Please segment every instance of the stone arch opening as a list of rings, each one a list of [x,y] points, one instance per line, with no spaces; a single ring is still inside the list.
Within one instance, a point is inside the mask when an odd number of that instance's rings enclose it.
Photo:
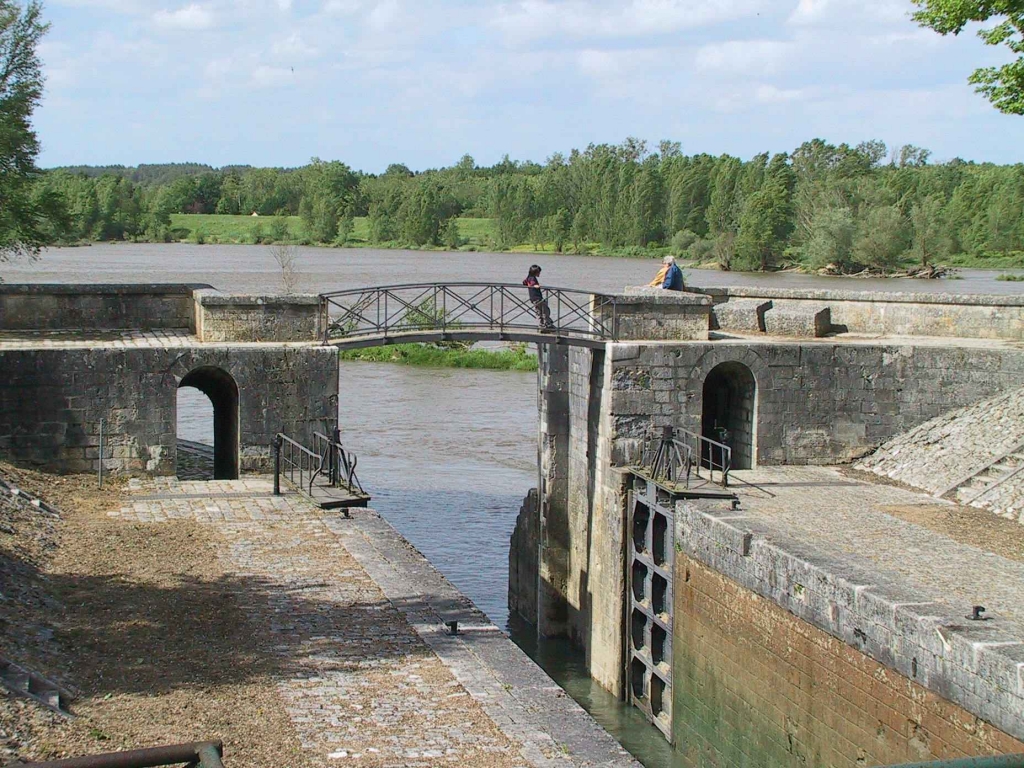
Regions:
[[[750,368],[742,363],[732,361],[719,364],[710,371],[704,381],[703,390],[702,435],[732,448],[732,469],[751,469],[755,463],[755,449],[756,381]],[[706,455],[701,460],[708,461],[713,457]],[[716,462],[720,461],[720,457],[715,456]]]
[[[213,455],[213,479],[237,479],[239,475],[239,398],[238,387],[231,375],[221,368],[206,366],[195,369],[187,374],[178,385],[179,392],[182,388],[193,388],[200,391],[209,399],[212,409]]]

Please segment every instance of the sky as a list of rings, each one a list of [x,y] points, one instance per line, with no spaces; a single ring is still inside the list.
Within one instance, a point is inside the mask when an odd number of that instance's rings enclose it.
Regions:
[[[789,151],[815,136],[834,143],[881,139],[891,147],[912,144],[932,150],[934,161],[962,159],[1008,163],[1024,161],[1024,117],[1001,115],[966,82],[973,68],[1009,61],[1006,51],[983,44],[972,31],[947,39],[911,21],[911,0],[44,0],[51,30],[40,47],[48,86],[34,120],[42,145],[40,166],[193,162],[293,167],[317,157],[374,173],[400,162],[416,170],[451,165],[468,153],[484,166],[504,157],[542,162],[554,153],[637,136],[655,146],[662,138],[680,142],[684,153],[732,154],[746,159],[759,152]]]

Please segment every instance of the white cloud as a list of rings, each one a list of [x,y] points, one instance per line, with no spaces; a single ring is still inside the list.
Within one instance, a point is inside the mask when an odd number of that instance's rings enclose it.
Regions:
[[[315,58],[320,55],[320,49],[306,42],[300,33],[296,32],[283,39],[275,41],[271,47],[272,53],[280,59],[303,60]]]
[[[273,88],[282,86],[290,83],[294,81],[294,72],[291,68],[277,67],[273,67],[265,65],[259,65],[252,72],[250,76],[250,84],[256,88]]]
[[[200,30],[212,27],[214,22],[213,13],[207,8],[197,3],[192,3],[174,11],[169,11],[165,9],[160,9],[154,14],[153,19],[158,26],[169,29],[192,30]]]
[[[577,38],[599,37],[617,38],[670,33],[709,25],[754,14],[758,8],[767,7],[767,0],[719,0],[715,3],[704,0],[629,0],[623,3],[612,0],[519,0],[499,5],[493,24],[512,42],[566,35]]]
[[[904,0],[798,0],[797,6],[789,17],[789,23],[796,25],[843,25],[855,23],[873,27],[894,23],[904,23],[909,20],[910,4]]]
[[[784,103],[805,100],[808,95],[808,91],[804,89],[781,89],[773,85],[760,85],[755,92],[755,98],[757,102],[764,104],[771,104]]]
[[[698,50],[694,60],[695,66],[698,71],[727,73],[747,76],[752,72],[763,74],[778,72],[790,55],[795,55],[794,44],[780,41],[762,40],[741,41],[737,40],[705,45]]]

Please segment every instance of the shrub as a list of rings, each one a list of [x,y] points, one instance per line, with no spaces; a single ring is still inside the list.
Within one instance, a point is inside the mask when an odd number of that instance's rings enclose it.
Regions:
[[[700,240],[699,236],[686,228],[675,233],[672,237],[670,243],[670,250],[672,254],[678,257],[682,257],[694,243]]]

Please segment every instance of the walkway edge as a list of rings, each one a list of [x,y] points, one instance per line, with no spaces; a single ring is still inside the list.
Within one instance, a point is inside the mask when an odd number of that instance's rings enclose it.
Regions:
[[[521,746],[521,754],[532,766],[597,766],[641,768],[640,764],[526,655],[383,518],[372,510],[357,511],[350,520],[324,514],[323,520],[423,640],[505,734]],[[451,637],[444,629],[444,621],[458,620],[460,635]]]

